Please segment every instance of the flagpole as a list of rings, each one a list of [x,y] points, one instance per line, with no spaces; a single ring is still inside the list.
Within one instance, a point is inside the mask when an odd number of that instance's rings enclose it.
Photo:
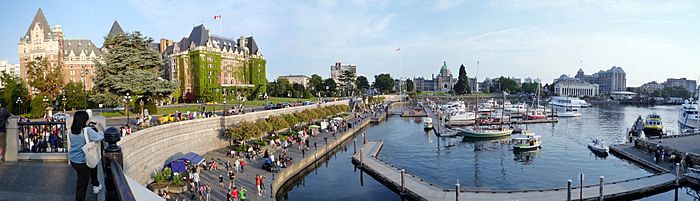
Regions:
[[[220,27],[219,25],[220,30],[219,34],[222,35],[222,24],[221,26],[222,22],[222,18],[220,14],[219,16],[219,23]]]

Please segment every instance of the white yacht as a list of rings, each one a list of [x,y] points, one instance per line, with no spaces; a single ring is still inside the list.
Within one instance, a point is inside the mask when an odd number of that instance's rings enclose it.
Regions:
[[[509,114],[521,114],[526,112],[527,110],[527,105],[523,103],[517,103],[515,104],[511,104],[510,106],[506,105],[505,112]]]
[[[476,114],[472,112],[468,112],[465,110],[462,111],[459,111],[448,116],[447,119],[447,125],[454,125],[470,123],[476,120]]]
[[[690,100],[686,100],[682,105],[679,111],[679,114],[678,121],[681,127],[681,129],[695,129],[700,128],[700,116],[698,112],[698,101],[693,101],[692,97]]]
[[[563,107],[590,107],[591,105],[584,100],[574,97],[565,97],[555,96],[550,99],[549,104],[551,105]]]

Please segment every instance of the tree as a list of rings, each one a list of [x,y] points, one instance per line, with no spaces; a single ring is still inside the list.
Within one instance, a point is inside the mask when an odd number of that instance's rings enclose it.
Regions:
[[[469,86],[469,80],[467,76],[466,70],[464,65],[462,64],[459,69],[458,81],[457,82],[453,88],[454,88],[455,93],[459,95],[463,95],[469,93],[471,93],[471,90]]]
[[[517,83],[513,80],[502,76],[500,77],[492,80],[491,86],[490,87],[490,91],[493,92],[499,92],[516,93],[520,91],[520,88]]]
[[[289,125],[284,118],[283,118],[279,116],[272,116],[268,118],[268,121],[271,125],[273,130],[280,130],[289,127]]]
[[[6,107],[9,112],[13,114],[19,114],[28,111],[30,104],[29,92],[23,80],[18,77],[13,76],[3,71],[0,74],[0,81],[4,86],[2,90],[2,106]],[[21,100],[22,103],[19,103],[18,100]]]
[[[323,88],[327,95],[328,96],[333,96],[335,93],[337,89],[337,85],[335,81],[331,78],[326,78],[328,79],[324,80],[324,88]]]
[[[395,84],[395,82],[393,78],[391,78],[390,74],[380,74],[375,76],[375,83],[374,81],[373,86],[376,90],[377,89],[383,93],[387,93],[390,92],[393,88]]]
[[[256,125],[260,131],[261,132],[254,136],[257,137],[260,133],[264,132],[272,131],[273,129],[272,125],[265,119],[258,119],[255,123]]]
[[[61,64],[49,64],[46,58],[36,57],[36,59],[30,62],[26,73],[29,81],[29,85],[34,89],[42,93],[48,94],[50,97],[54,97],[55,94],[58,94],[63,87],[63,75],[62,71]]]
[[[66,110],[70,110],[82,108],[86,108],[87,106],[85,100],[85,92],[83,86],[83,84],[79,82],[69,82],[64,87],[66,99],[67,100],[65,106],[66,106]]]
[[[317,94],[319,92],[324,90],[324,81],[322,77],[316,74],[312,74],[310,79],[309,81],[309,85],[310,85],[314,92],[314,94]]]
[[[666,87],[662,89],[661,94],[662,96],[667,98],[670,97],[678,97],[686,99],[690,97],[691,96],[691,92],[690,92],[685,88],[681,86],[673,86],[671,87]]]
[[[409,92],[413,92],[415,90],[415,86],[412,80],[410,79],[406,79],[406,91]]]
[[[302,85],[298,83],[294,83],[292,86],[292,91],[293,97],[298,98],[303,98],[306,91],[305,87]]]
[[[103,54],[103,62],[95,61],[96,75],[94,79],[96,95],[92,99],[96,102],[103,103],[109,105],[119,105],[124,94],[129,93],[133,96],[142,96],[149,97],[153,100],[158,100],[167,97],[176,90],[176,84],[168,81],[161,78],[159,70],[162,65],[161,57],[159,53],[150,49],[149,46],[153,39],[143,36],[138,32],[124,34],[111,34],[107,36],[104,43],[107,53]]]
[[[356,87],[361,90],[365,90],[369,89],[370,86],[368,80],[365,76],[358,76],[355,82]]]
[[[538,87],[541,93],[543,93],[543,89],[541,85],[538,83],[523,83],[521,87],[521,91],[525,93],[537,93]]]

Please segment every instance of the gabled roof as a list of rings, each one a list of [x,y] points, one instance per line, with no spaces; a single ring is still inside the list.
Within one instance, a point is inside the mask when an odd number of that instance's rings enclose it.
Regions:
[[[253,37],[251,36],[249,37],[247,37],[247,47],[250,52],[251,55],[255,55],[258,54],[259,49]]]
[[[86,55],[89,55],[91,51],[94,51],[97,56],[100,56],[102,53],[100,49],[96,47],[92,41],[88,39],[67,39],[69,40],[64,40],[63,48],[64,52],[64,57],[69,55],[71,51],[72,52],[76,55],[81,55],[79,54],[84,50]]]
[[[206,43],[209,39],[208,31],[206,29],[203,24],[202,24],[193,28],[189,36],[189,40],[195,44],[197,46],[201,46],[206,45]]]
[[[121,27],[117,20],[115,20],[108,34],[108,36],[114,34],[125,34],[125,33]]]
[[[215,36],[211,36],[210,39],[213,45],[217,48],[222,51],[235,51],[236,49],[236,41],[227,38]]]
[[[185,37],[183,37],[177,44],[179,47],[180,51],[183,51],[188,49],[190,45],[191,42],[189,38]]]
[[[41,8],[39,8],[37,12],[34,17],[34,18],[26,32],[24,37],[28,37],[31,38],[31,34],[30,33],[35,27],[36,26],[41,26],[39,27],[43,30],[44,36],[44,38],[49,38],[51,34],[51,30],[49,24],[46,19]]]

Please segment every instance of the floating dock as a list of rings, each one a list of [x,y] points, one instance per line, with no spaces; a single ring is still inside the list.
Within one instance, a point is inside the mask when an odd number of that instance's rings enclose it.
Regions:
[[[586,200],[598,200],[601,196],[605,199],[623,199],[632,196],[677,187],[682,178],[670,173],[652,175],[620,181],[604,183],[602,189],[600,185],[588,185],[581,188],[572,186],[570,192],[566,187],[562,188],[524,190],[470,190],[465,187],[459,187],[445,188],[431,183],[377,158],[377,156],[383,145],[383,141],[367,141],[352,157],[353,163],[357,164],[362,170],[369,173],[386,186],[404,195],[416,200],[539,200],[566,200],[568,196],[573,200],[579,200],[579,196]],[[563,181],[564,186],[567,181]]]

